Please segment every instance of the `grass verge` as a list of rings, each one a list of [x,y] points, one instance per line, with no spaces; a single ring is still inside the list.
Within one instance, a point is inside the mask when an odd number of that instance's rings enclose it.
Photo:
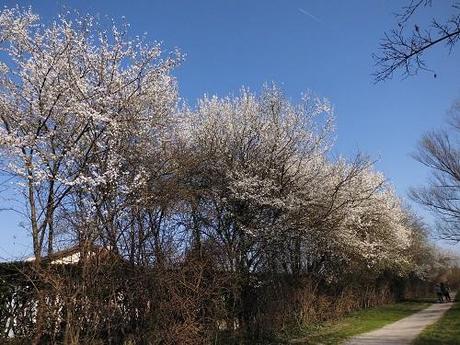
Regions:
[[[460,345],[460,302],[457,297],[457,301],[451,309],[447,311],[443,317],[434,324],[426,328],[417,338],[414,343],[414,345]]]
[[[346,339],[356,335],[380,328],[386,325],[408,316],[429,306],[434,301],[430,300],[417,300],[371,308],[354,312],[339,320],[323,323],[319,325],[309,325],[300,330],[296,337],[289,336],[290,340],[286,340],[286,343],[295,344],[311,344],[334,345],[342,343]]]

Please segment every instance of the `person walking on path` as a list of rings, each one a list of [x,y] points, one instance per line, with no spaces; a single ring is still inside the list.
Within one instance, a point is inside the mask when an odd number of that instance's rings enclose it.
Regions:
[[[448,287],[447,283],[441,282],[440,286],[441,290],[442,293],[444,297],[446,302],[451,302],[450,291],[449,287]]]
[[[444,302],[443,297],[443,293],[441,287],[439,283],[436,283],[434,289],[435,292],[438,298],[438,302],[441,303],[443,303]]]

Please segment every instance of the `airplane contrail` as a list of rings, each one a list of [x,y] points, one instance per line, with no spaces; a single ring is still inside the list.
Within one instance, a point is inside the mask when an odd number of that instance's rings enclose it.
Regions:
[[[298,8],[299,12],[301,12],[303,14],[308,16],[319,23],[322,23],[322,21],[318,18],[310,13],[304,9],[302,8]]]

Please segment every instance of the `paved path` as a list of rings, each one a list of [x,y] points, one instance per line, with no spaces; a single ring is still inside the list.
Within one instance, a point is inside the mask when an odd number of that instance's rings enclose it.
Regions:
[[[452,307],[453,303],[438,303],[431,306],[410,316],[376,330],[353,337],[343,345],[409,345],[420,333],[423,329],[440,319],[446,311]]]

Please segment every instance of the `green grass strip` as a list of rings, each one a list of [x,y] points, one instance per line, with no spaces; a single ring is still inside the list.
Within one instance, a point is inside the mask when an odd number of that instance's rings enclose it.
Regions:
[[[352,313],[339,320],[323,323],[319,325],[311,325],[304,327],[296,337],[288,337],[292,340],[286,342],[293,344],[312,344],[333,345],[340,344],[346,339],[356,335],[374,330],[399,320],[426,308],[431,304],[432,300],[424,300],[420,301],[413,301],[394,304],[381,306],[358,311]]]
[[[451,309],[447,311],[445,315],[442,318],[432,325],[426,328],[417,338],[413,344],[416,345],[460,345],[460,302],[457,301]]]

